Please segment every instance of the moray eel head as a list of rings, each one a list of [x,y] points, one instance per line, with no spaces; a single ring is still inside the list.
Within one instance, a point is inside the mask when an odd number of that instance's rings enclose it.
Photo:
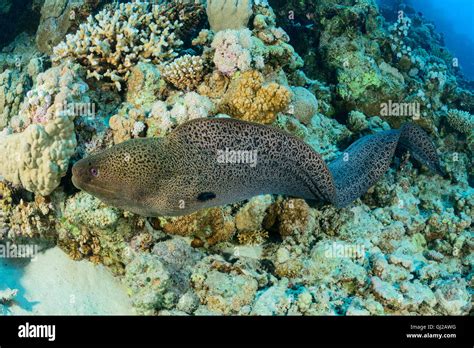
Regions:
[[[144,197],[144,192],[138,192],[136,187],[143,187],[144,176],[140,175],[140,164],[148,165],[144,155],[148,146],[144,143],[144,139],[137,139],[124,143],[120,144],[96,154],[83,159],[75,163],[72,169],[72,182],[76,187],[93,195],[106,203],[123,209],[141,214],[146,214],[146,207]]]

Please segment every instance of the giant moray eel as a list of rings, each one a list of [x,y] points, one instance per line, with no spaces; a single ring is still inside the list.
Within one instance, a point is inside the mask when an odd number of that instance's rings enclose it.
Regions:
[[[116,145],[102,152],[79,161],[73,167],[73,182],[75,186],[97,197],[108,204],[145,216],[174,216],[187,214],[204,208],[237,202],[261,194],[279,194],[313,200],[319,200],[331,203],[338,207],[346,206],[366,192],[388,169],[396,150],[410,151],[412,156],[440,175],[444,174],[435,148],[428,135],[419,127],[409,123],[396,130],[385,131],[363,137],[356,141],[338,158],[327,165],[320,155],[299,139],[273,127],[226,118],[214,119],[195,119],[182,125],[166,137],[135,139]],[[224,163],[222,155],[227,150],[228,155],[233,151],[256,151],[256,161],[248,163]]]

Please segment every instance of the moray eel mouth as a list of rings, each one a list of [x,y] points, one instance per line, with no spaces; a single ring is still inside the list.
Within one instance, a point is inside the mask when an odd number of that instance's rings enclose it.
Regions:
[[[76,188],[84,191],[96,196],[102,200],[112,203],[116,203],[120,200],[118,195],[116,191],[115,191],[93,183],[88,173],[89,169],[86,162],[80,159],[72,168],[72,182]]]

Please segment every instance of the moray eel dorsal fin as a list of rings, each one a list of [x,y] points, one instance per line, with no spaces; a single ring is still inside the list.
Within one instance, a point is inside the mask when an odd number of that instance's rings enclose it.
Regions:
[[[411,152],[413,157],[438,174],[443,174],[435,147],[427,134],[419,127],[413,124],[406,124],[399,129],[380,132],[360,138],[346,149],[342,155],[327,165],[320,155],[298,138],[276,128],[233,119],[207,119],[193,120],[182,125],[165,138],[133,139],[77,162],[73,167],[73,183],[79,188],[96,196],[108,204],[146,216],[185,215],[204,208],[234,203],[261,194],[279,194],[311,200],[318,200],[331,203],[338,207],[346,206],[365,193],[388,170],[397,149]]]

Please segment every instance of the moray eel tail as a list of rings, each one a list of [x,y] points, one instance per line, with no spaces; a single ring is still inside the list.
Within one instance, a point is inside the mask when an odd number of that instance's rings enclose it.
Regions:
[[[407,123],[397,130],[389,130],[366,136],[358,140],[346,149],[342,155],[329,164],[329,169],[333,176],[336,194],[331,201],[336,207],[344,207],[365,193],[387,171],[394,156],[396,150],[409,151],[413,156],[417,160],[439,175],[444,175],[444,171],[441,167],[435,146],[425,131],[415,124]]]
[[[422,128],[412,123],[405,123],[400,130],[400,137],[398,145],[398,149],[411,152],[410,153],[416,160],[425,165],[432,171],[443,177],[447,176],[445,170],[441,167],[439,158],[435,146],[430,138]]]

